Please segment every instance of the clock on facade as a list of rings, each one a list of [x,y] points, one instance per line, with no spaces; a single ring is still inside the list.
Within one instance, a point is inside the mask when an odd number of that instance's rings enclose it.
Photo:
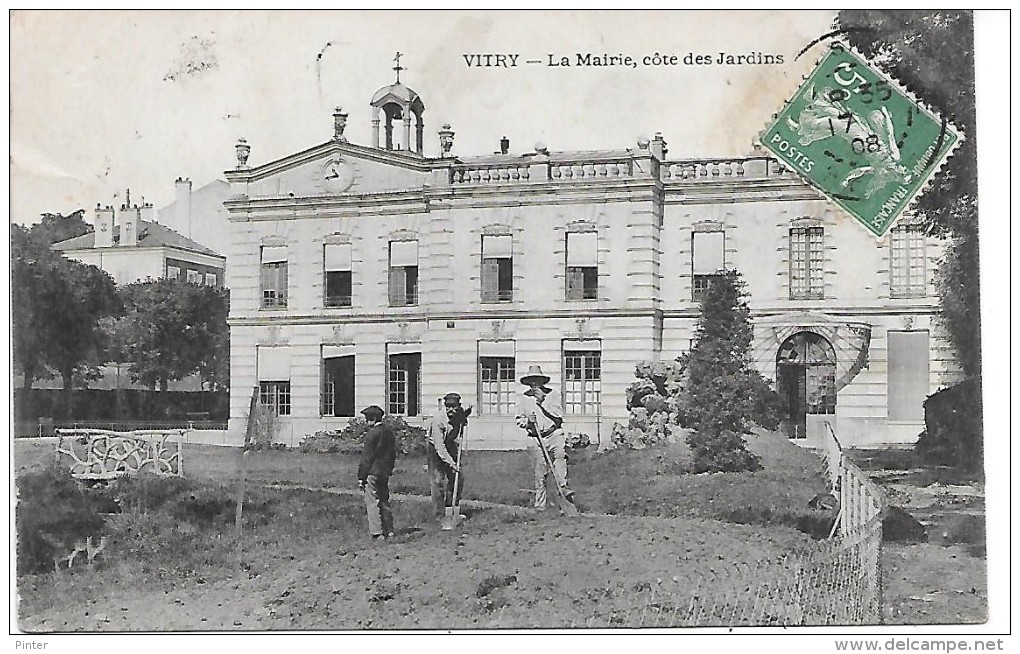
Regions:
[[[321,170],[321,185],[327,193],[338,193],[346,191],[352,186],[355,176],[354,164],[340,157],[333,157],[325,163]]]

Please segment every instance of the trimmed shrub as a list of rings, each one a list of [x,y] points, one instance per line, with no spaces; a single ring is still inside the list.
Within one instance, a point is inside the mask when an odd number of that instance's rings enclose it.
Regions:
[[[303,439],[299,446],[300,451],[306,453],[360,453],[368,427],[367,421],[362,417],[354,417],[341,431],[320,431]],[[383,416],[383,424],[389,426],[395,436],[397,452],[403,455],[424,455],[426,448],[426,429],[408,424],[401,416]]]
[[[65,468],[52,466],[44,469],[29,471],[17,477],[18,502],[16,506],[17,554],[17,570],[20,575],[54,570],[54,558],[68,555],[76,544],[91,536],[96,541],[105,522],[97,512],[94,502]]]
[[[959,467],[967,471],[980,472],[983,464],[983,441],[981,377],[974,377],[929,396],[924,403],[925,427],[914,449],[926,463]]]

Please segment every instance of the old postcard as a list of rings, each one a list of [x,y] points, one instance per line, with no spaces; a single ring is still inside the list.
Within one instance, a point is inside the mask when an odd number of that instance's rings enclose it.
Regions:
[[[840,649],[878,625],[915,626],[878,649],[938,649],[925,628],[952,624],[969,649],[984,649],[1002,632],[1005,549],[986,536],[986,489],[1003,480],[998,443],[985,454],[979,274],[975,26],[989,19],[959,11],[525,11],[14,11],[11,15],[12,478],[17,489],[13,624],[19,649],[44,648],[55,633],[664,629],[684,633],[825,634]]]

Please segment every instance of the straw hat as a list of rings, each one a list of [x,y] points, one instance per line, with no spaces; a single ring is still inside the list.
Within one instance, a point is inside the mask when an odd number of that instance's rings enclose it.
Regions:
[[[537,384],[544,385],[550,381],[550,377],[544,374],[539,365],[531,365],[528,370],[528,373],[520,378],[520,383],[527,385]]]

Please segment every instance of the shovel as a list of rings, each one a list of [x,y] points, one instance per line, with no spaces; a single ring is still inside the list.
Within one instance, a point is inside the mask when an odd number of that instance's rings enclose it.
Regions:
[[[454,495],[452,513],[450,520],[451,527],[456,527],[459,521],[460,515],[460,503],[459,480],[463,454],[466,445],[467,427],[466,421],[462,428],[461,438],[461,442],[458,448],[457,461],[457,469],[455,473],[454,487],[453,491]]]

